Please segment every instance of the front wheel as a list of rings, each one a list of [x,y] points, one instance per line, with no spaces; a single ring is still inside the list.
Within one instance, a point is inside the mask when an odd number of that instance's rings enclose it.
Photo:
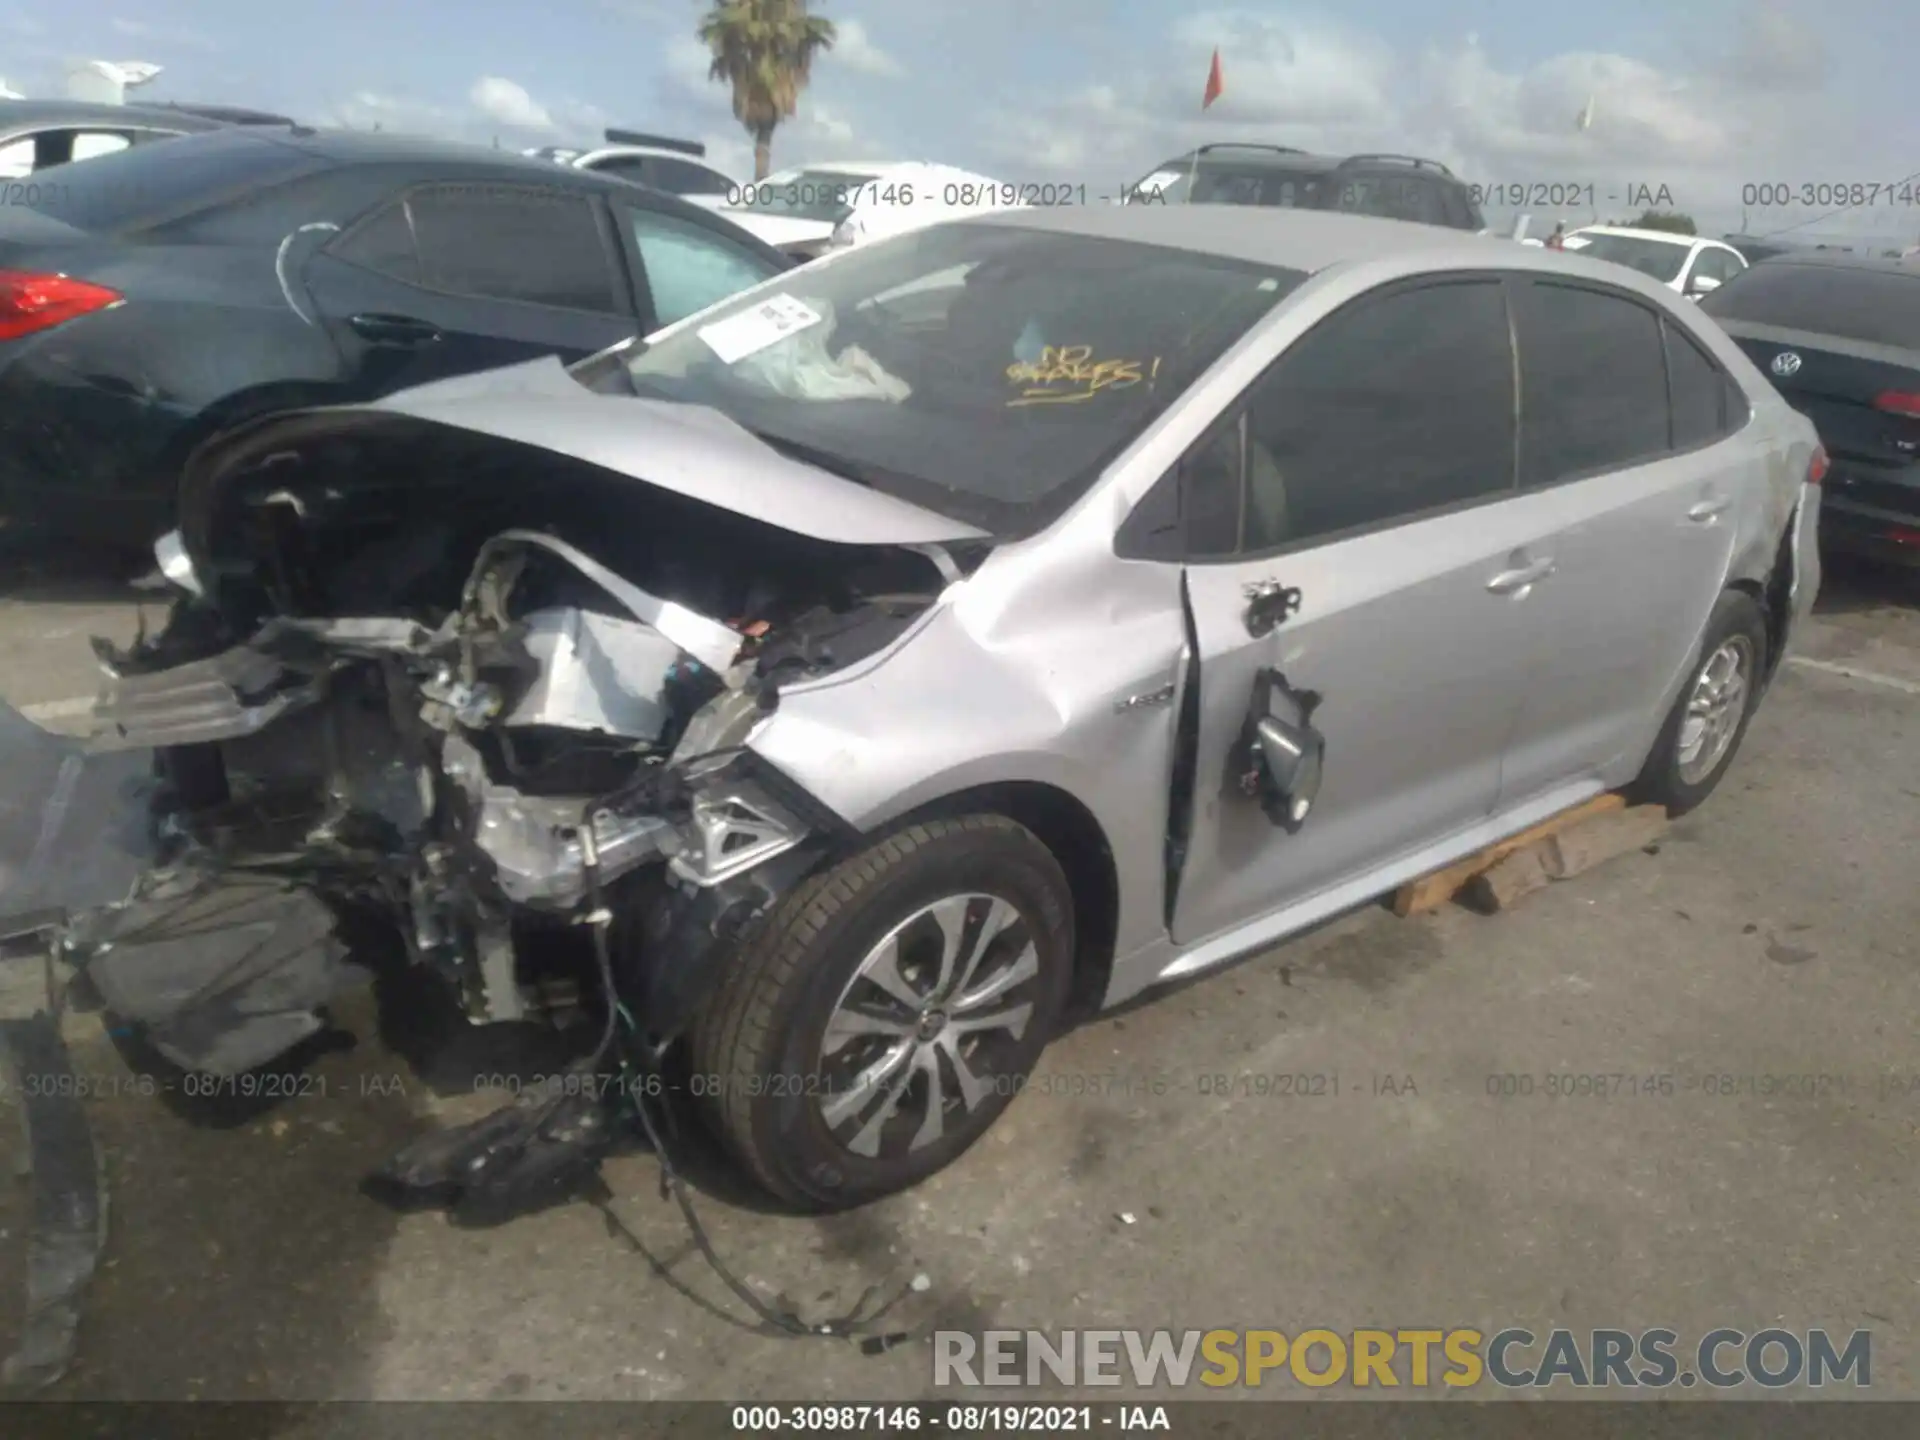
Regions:
[[[986,1131],[1022,1086],[1058,1023],[1068,994],[1074,944],[1071,893],[1057,859],[1030,831],[1002,815],[980,814],[910,825],[807,881],[784,900],[724,961],[726,969],[691,1038],[692,1084],[713,1127],[739,1162],[773,1195],[804,1210],[842,1210],[912,1186],[952,1162]]]
[[[1758,602],[1742,591],[1724,591],[1707,621],[1693,671],[1677,699],[1632,790],[1636,802],[1664,805],[1672,816],[1682,815],[1704,801],[1723,777],[1739,747],[1759,697],[1768,647],[1766,619]]]

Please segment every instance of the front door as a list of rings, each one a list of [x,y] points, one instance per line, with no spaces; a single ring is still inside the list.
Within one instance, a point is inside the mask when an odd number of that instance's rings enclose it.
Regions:
[[[504,366],[550,354],[571,362],[619,342],[641,330],[619,245],[603,206],[587,195],[517,185],[436,184],[418,187],[357,223],[314,255],[302,274],[303,284],[345,360],[355,391],[365,399],[442,378]]]
[[[1388,287],[1338,310],[1287,349],[1183,467],[1189,530],[1186,582],[1201,684],[1191,816],[1173,915],[1173,940],[1188,946],[1333,887],[1486,818],[1498,797],[1501,755],[1519,714],[1536,595],[1551,582],[1552,552],[1515,501],[1513,365],[1505,290],[1497,279],[1472,277]],[[1277,671],[1281,702],[1325,740],[1323,778],[1310,812],[1295,829],[1278,823],[1245,788],[1249,700],[1267,670]]]

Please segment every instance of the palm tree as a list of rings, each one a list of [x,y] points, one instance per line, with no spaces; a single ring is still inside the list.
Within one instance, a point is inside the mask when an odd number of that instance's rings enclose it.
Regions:
[[[718,0],[701,20],[696,34],[712,53],[710,78],[731,84],[733,112],[754,140],[755,180],[765,179],[770,170],[772,136],[780,122],[793,117],[816,55],[832,48],[836,30],[831,21],[808,13],[806,0]]]

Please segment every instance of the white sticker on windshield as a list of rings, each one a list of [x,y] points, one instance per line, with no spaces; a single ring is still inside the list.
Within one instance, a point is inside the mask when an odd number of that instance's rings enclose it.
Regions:
[[[723,363],[730,364],[767,348],[789,336],[819,323],[823,317],[800,300],[785,294],[777,294],[744,311],[703,327],[696,333]]]

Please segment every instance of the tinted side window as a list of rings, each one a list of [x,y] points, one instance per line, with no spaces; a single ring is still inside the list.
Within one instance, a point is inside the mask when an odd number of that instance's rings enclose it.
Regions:
[[[1339,181],[1335,208],[1345,211],[1413,222],[1441,225],[1449,224],[1440,186],[1430,179],[1396,174],[1356,176]]]
[[[1519,287],[1516,321],[1521,365],[1521,484],[1546,485],[1584,474],[1631,465],[1667,451],[1669,427],[1660,319],[1653,310],[1633,300],[1596,290],[1532,281]]]
[[[682,219],[633,208],[627,214],[651,295],[657,325],[666,326],[770,277],[778,268],[756,255]]]
[[[1727,410],[1731,381],[1696,343],[1686,336],[1677,325],[1664,323],[1672,422],[1671,448],[1682,451],[1711,441],[1729,431]]]
[[[411,283],[420,283],[419,259],[408,203],[401,200],[393,202],[344,234],[330,248],[331,253],[341,260]]]
[[[592,311],[617,311],[613,271],[593,206],[585,196],[508,186],[451,184],[422,188],[408,200],[423,284],[453,293]]]
[[[1356,302],[1328,318],[1285,353],[1254,387],[1249,398],[1244,548],[1253,552],[1410,516],[1512,487],[1514,471],[1512,363],[1505,299],[1498,280],[1432,284]]]

